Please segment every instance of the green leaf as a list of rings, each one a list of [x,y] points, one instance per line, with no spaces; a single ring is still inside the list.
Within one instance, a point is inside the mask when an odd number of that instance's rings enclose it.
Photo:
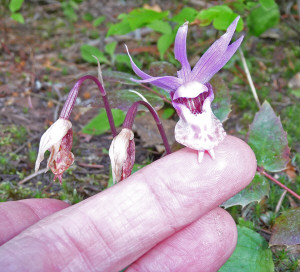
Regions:
[[[274,172],[282,171],[286,166],[289,161],[290,149],[288,148],[287,133],[283,129],[280,119],[276,115],[269,103],[266,100],[261,107],[258,113],[256,113],[253,123],[250,126],[248,134],[248,143],[256,155],[257,163],[259,166],[263,166],[267,171]]]
[[[268,243],[259,234],[252,230],[244,227],[237,226],[238,232],[238,239],[236,248],[234,252],[227,262],[222,266],[219,272],[264,272],[274,272],[274,264],[272,258],[272,252],[268,247]]]
[[[259,0],[259,2],[263,8],[267,10],[272,8],[276,6],[276,2],[273,0]]]
[[[93,118],[88,124],[83,127],[82,132],[82,133],[86,134],[95,135],[100,135],[110,130],[110,127],[106,112],[104,109],[101,109],[98,115]],[[121,110],[117,109],[112,109],[112,113],[115,124],[116,127],[120,126],[123,122],[126,114]]]
[[[250,203],[255,201],[260,202],[264,197],[269,195],[269,191],[270,187],[269,183],[266,178],[260,175],[261,174],[256,174],[254,178],[250,184],[244,189],[237,194],[232,197],[222,204],[222,206],[226,209],[232,206],[239,205],[240,205],[244,207]]]
[[[300,89],[296,89],[298,90],[293,90],[292,89],[291,94],[293,94],[295,97],[300,98]]]
[[[92,55],[96,56],[99,59],[100,63],[109,63],[108,59],[105,57],[103,52],[102,52],[97,48],[93,46],[86,44],[85,44],[80,47],[80,49],[82,58],[87,62],[97,64],[97,61]]]
[[[226,121],[228,118],[228,116],[231,111],[231,107],[230,96],[229,91],[224,81],[220,76],[217,75],[213,77],[213,78],[210,82],[212,85],[214,91],[215,97],[215,98],[212,104],[212,110],[216,117],[222,122]]]
[[[21,13],[13,13],[12,15],[11,13],[11,18],[16,21],[22,24],[24,24],[24,18]]]
[[[119,54],[115,55],[115,62],[117,63],[124,64],[128,67],[131,68],[131,63],[129,58],[127,54]]]
[[[288,246],[290,247],[296,245],[300,245],[300,209],[299,207],[297,208],[288,210],[283,212],[275,221],[275,223],[272,229],[272,232],[270,240],[270,245],[273,246],[277,245],[284,246]]]
[[[117,43],[118,42],[113,42],[106,44],[105,48],[105,52],[109,54],[111,58],[113,58],[115,50]]]
[[[108,30],[107,35],[107,37],[113,35],[123,35],[128,33],[132,31],[132,29],[128,21],[129,20],[123,20],[122,22],[115,24],[111,25]]]
[[[164,119],[169,119],[175,112],[174,108],[167,108],[163,110],[163,113],[161,117]]]
[[[188,7],[184,8],[177,14],[171,19],[171,21],[176,22],[181,25],[182,24],[187,21],[191,23],[192,22],[194,21],[198,13],[198,11],[192,8]]]
[[[14,13],[20,9],[24,1],[25,0],[11,0],[9,4],[9,8],[12,13]],[[20,22],[17,20],[16,20],[16,21]]]
[[[165,34],[160,37],[157,43],[157,46],[160,54],[160,58],[163,59],[163,57],[168,48],[171,46],[174,41],[175,37],[174,33],[170,34]]]
[[[116,35],[122,35],[130,32],[147,25],[156,20],[160,20],[167,17],[169,12],[168,11],[162,12],[157,12],[155,11],[142,8],[132,10],[129,14],[119,14],[118,19],[122,20],[122,21],[116,24],[111,25],[108,31],[107,36]]]
[[[93,16],[90,12],[86,12],[83,16],[83,19],[89,22],[93,21],[94,17]]]
[[[156,20],[147,25],[147,27],[153,29],[155,31],[159,32],[163,34],[170,34],[172,33],[172,29],[169,23],[167,22],[165,22],[161,20]]]
[[[155,20],[160,20],[167,17],[169,12],[168,11],[162,12],[157,12],[152,10],[141,8],[139,9],[135,9],[130,12],[127,18],[128,21],[132,30],[145,26]]]
[[[250,33],[256,36],[259,36],[268,29],[273,27],[277,25],[279,21],[280,15],[279,9],[277,5],[274,6],[274,7],[268,10],[265,9],[261,6],[256,8],[252,10],[247,18],[247,23]]]
[[[106,18],[105,16],[100,16],[96,18],[93,22],[93,26],[96,27],[97,27],[103,23],[101,22],[104,22]]]
[[[226,30],[233,21],[238,15],[239,14],[234,13],[228,6],[224,5],[218,5],[220,6],[215,6],[202,11],[198,14],[196,19],[199,21],[199,25],[202,26],[206,26],[210,24],[213,20],[213,25],[215,29],[220,30]],[[236,29],[237,32],[243,30],[243,20],[244,19],[240,18]]]

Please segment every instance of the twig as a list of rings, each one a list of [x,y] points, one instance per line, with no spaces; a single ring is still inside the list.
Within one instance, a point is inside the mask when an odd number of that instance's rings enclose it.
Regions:
[[[19,185],[23,184],[35,177],[46,172],[47,168],[43,168],[45,169],[42,169],[28,176],[22,180],[18,182],[18,186]]]
[[[246,75],[252,92],[255,100],[258,107],[259,109],[261,106],[259,100],[251,75],[246,62],[243,52],[241,48],[239,48],[239,50],[241,58]]]
[[[262,174],[269,179],[285,190],[295,197],[299,200],[300,200],[300,196],[292,190],[287,187],[273,177],[269,174],[265,172],[262,168],[258,166],[257,169],[258,172]]]
[[[275,209],[275,213],[278,213],[279,211],[285,196],[287,192],[285,189],[282,193],[278,202]]]
[[[95,164],[88,164],[79,162],[76,164],[82,167],[92,168],[99,169],[105,168],[104,167],[103,165]]]
[[[38,134],[32,137],[22,145],[14,151],[13,150],[12,154],[16,154],[20,152],[22,149],[26,147],[26,145],[32,141],[38,138],[40,138],[40,134]]]
[[[51,101],[55,104],[59,105],[63,105],[63,103],[60,103],[62,102],[56,100],[52,98],[47,97],[39,94],[34,93],[30,92],[32,93],[26,94],[28,95],[37,97],[43,99]]]

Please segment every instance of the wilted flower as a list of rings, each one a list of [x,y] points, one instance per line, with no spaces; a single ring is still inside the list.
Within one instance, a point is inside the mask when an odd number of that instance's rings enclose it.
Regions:
[[[127,128],[123,128],[119,134],[115,137],[112,142],[109,150],[109,154],[111,162],[112,167],[113,183],[117,183],[130,176],[134,164],[135,158],[135,149],[134,136],[133,131]]]
[[[167,91],[171,95],[172,103],[178,114],[180,119],[175,128],[175,137],[178,142],[193,149],[198,150],[198,159],[200,163],[206,150],[214,159],[214,153],[213,149],[225,138],[226,134],[220,121],[216,118],[211,109],[211,103],[214,98],[212,86],[209,84],[209,80],[229,61],[240,45],[243,39],[243,36],[233,43],[229,45],[236,28],[239,18],[238,16],[228,28],[225,34],[212,44],[212,45],[200,59],[192,70],[188,61],[186,53],[186,41],[188,26],[187,22],[182,25],[178,30],[175,41],[174,50],[175,57],[181,64],[181,70],[177,72],[178,77],[169,76],[153,77],[145,73],[138,68],[133,61],[126,47],[134,71],[142,80],[131,79],[141,83],[150,83]]]
[[[42,162],[44,158],[44,154],[48,149],[50,152],[50,156],[47,163],[47,168],[50,168],[55,175],[54,180],[57,178],[61,181],[63,172],[73,164],[74,160],[74,156],[71,152],[73,138],[72,131],[72,126],[71,121],[60,118],[54,123],[53,123],[43,135],[40,142],[39,150],[35,166],[35,171],[37,172],[40,166],[41,160]]]

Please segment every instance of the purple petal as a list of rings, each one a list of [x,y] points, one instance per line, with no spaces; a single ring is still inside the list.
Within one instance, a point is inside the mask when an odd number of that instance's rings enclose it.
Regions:
[[[133,61],[129,53],[127,46],[125,45],[128,55],[129,56],[132,68],[137,75],[143,79],[144,80],[140,80],[130,79],[133,81],[140,83],[149,83],[165,90],[168,92],[172,92],[176,90],[182,83],[182,82],[183,81],[178,78],[170,76],[158,77],[153,77],[145,73],[139,69]]]
[[[187,82],[189,80],[189,76],[191,72],[191,68],[187,58],[186,45],[186,40],[188,28],[188,22],[186,22],[179,28],[176,36],[174,49],[175,59],[177,59],[181,64],[181,70],[177,72],[179,78],[183,79],[184,82]]]
[[[215,74],[229,61],[239,47],[241,43],[243,40],[244,36],[241,36],[239,39],[230,45],[228,47],[224,54],[215,62],[210,65],[205,69],[201,75],[201,80],[205,81],[203,82],[208,82],[214,75]]]
[[[133,61],[130,54],[129,53],[127,45],[125,43],[125,47],[128,55],[129,56],[132,68],[137,75],[143,79],[153,78],[151,76],[145,73],[139,69]]]
[[[210,77],[210,78],[217,72],[214,72],[212,68],[210,67],[215,65],[213,64],[218,61],[224,55],[235,31],[238,21],[240,17],[238,16],[227,29],[226,33],[220,37],[217,41],[215,41],[202,57],[200,59],[192,70],[190,80],[196,80],[202,83],[206,83],[205,79]],[[214,74],[210,75],[206,72],[208,71]]]
[[[181,84],[182,86],[182,80],[181,80],[178,78],[170,76],[164,76],[162,77],[153,77],[146,79],[142,80],[138,80],[131,78],[131,80],[140,83],[149,83],[165,90],[168,92],[174,92],[178,89]]]

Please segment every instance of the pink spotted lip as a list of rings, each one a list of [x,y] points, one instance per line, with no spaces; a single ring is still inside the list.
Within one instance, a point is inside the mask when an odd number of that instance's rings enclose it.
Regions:
[[[140,70],[133,61],[126,46],[133,70],[143,80],[131,80],[141,83],[149,83],[165,90],[171,95],[172,103],[180,118],[175,129],[175,137],[177,141],[193,149],[198,150],[198,160],[201,161],[205,152],[208,152],[214,158],[214,153],[213,149],[225,138],[226,134],[220,121],[216,118],[211,109],[211,103],[214,99],[213,90],[209,81],[230,59],[239,47],[243,39],[243,36],[231,44],[230,43],[236,28],[239,18],[238,16],[228,28],[225,34],[215,41],[212,45],[199,60],[192,70],[187,58],[186,49],[186,42],[188,27],[188,22],[184,23],[178,30],[175,40],[174,51],[175,57],[181,64],[181,68],[177,73],[178,77],[169,76],[153,77]]]

